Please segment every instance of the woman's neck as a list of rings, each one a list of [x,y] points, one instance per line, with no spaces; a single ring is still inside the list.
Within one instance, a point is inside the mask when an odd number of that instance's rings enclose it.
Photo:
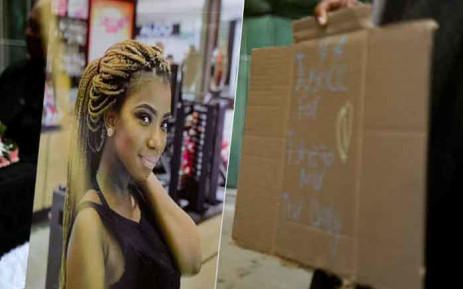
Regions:
[[[98,169],[96,176],[97,181],[101,191],[111,194],[111,197],[116,197],[116,199],[120,199],[125,200],[128,196],[128,188],[130,177],[127,171],[120,161],[116,158],[115,153],[111,153],[109,148],[105,146],[103,151]]]

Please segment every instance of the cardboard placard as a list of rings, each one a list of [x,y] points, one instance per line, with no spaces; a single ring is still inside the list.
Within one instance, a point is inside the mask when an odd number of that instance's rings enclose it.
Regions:
[[[330,18],[330,30],[320,30],[312,19],[300,20],[293,25],[295,44],[289,47],[253,50],[249,94],[235,217],[233,232],[233,239],[241,246],[294,260],[302,264],[327,270],[378,289],[401,289],[422,288],[424,269],[424,242],[426,166],[430,64],[433,34],[437,24],[429,20],[401,24],[383,28],[373,28],[363,20],[370,12],[369,5],[333,13]]]

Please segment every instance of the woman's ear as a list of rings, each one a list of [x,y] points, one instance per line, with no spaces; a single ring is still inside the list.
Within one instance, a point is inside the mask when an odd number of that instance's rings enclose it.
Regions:
[[[104,122],[106,129],[108,132],[112,130],[114,133],[117,123],[118,117],[117,113],[113,110],[112,109],[108,111],[107,111],[104,116]]]

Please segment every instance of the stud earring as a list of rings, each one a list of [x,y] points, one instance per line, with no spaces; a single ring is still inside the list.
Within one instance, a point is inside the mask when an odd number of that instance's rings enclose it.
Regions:
[[[107,128],[107,136],[110,137],[114,134],[114,129],[112,128]]]

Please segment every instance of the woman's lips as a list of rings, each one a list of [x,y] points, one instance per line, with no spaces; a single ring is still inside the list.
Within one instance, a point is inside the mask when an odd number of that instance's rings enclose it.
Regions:
[[[144,166],[149,169],[152,170],[153,170],[158,160],[158,158],[157,157],[147,156],[142,156],[140,155],[141,160]]]

